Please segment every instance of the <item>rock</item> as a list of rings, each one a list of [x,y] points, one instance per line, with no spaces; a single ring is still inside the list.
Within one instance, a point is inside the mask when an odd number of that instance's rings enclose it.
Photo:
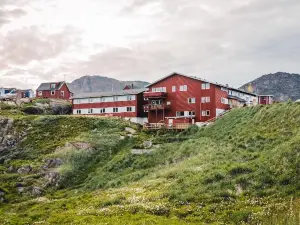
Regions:
[[[151,148],[153,144],[152,145],[152,141],[144,141],[143,144],[144,148]]]
[[[58,184],[60,178],[60,174],[57,172],[50,172],[48,173],[47,173],[45,177],[47,180],[47,182],[45,186],[53,186]]]
[[[4,197],[5,193],[4,191],[0,189],[0,197]]]
[[[126,131],[132,134],[135,134],[136,132],[137,131],[132,128],[128,127],[126,127],[125,130]]]
[[[125,140],[126,137],[124,136],[120,136],[120,140]]]
[[[63,163],[62,159],[58,158],[54,159],[46,159],[45,162],[46,163],[43,167],[43,169],[54,168],[56,168],[62,165]]]
[[[17,187],[17,190],[19,194],[21,194],[25,192],[25,188],[23,187]]]
[[[32,171],[32,167],[30,166],[24,166],[20,168],[17,170],[17,173],[22,174],[28,174]]]
[[[43,189],[39,187],[36,186],[32,188],[32,195],[37,196],[44,194],[43,193]]]
[[[16,173],[17,171],[17,170],[14,166],[10,166],[7,170],[8,173]]]

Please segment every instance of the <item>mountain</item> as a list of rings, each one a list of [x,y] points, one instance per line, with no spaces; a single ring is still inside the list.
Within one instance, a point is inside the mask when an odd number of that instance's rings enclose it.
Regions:
[[[248,83],[242,86],[241,89],[246,90],[248,90],[249,85],[251,85],[255,93],[260,94],[274,95],[276,101],[286,101],[290,99],[294,101],[300,99],[300,75],[298,74],[293,74],[282,72],[276,72],[278,73],[264,75],[260,77],[255,80]]]
[[[80,78],[75,80],[71,83],[69,85],[71,89],[74,93],[81,93],[98,92],[116,90],[121,90],[127,85],[132,86],[132,84],[134,88],[142,88],[149,84],[149,83],[142,81],[120,81],[115,79],[102,76],[95,75],[93,76],[84,76]]]

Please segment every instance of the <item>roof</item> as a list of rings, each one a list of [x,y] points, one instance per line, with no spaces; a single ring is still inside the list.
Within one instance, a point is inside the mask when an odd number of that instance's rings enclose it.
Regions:
[[[104,97],[116,96],[129,95],[134,95],[142,93],[148,90],[147,88],[142,88],[144,89],[137,89],[121,90],[115,91],[99,92],[85,93],[81,93],[75,94],[73,98],[71,99],[82,98],[87,98]]]
[[[157,83],[170,77],[174,75],[178,75],[186,77],[192,79],[208,83],[213,84],[220,87],[223,87],[230,90],[236,91],[250,95],[254,96],[258,96],[256,94],[252,93],[239,89],[231,87],[230,87],[226,85],[219,84],[215,82],[211,82],[201,78],[194,76],[190,76],[183,74],[175,72],[173,72],[173,73],[166,76],[146,86],[146,88],[147,88]]]
[[[59,82],[55,82],[41,83],[39,87],[38,86],[37,91],[47,91],[58,90],[66,83],[63,81]],[[56,87],[57,88],[51,88],[51,84],[57,84]]]
[[[228,95],[229,100],[230,99],[234,99],[237,100],[241,102],[247,102],[247,101],[243,99],[236,96]]]

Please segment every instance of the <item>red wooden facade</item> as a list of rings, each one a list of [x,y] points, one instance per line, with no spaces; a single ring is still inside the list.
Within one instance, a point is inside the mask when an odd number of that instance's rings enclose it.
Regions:
[[[274,100],[273,101],[273,96],[271,95],[262,95],[258,96],[258,98],[259,104],[266,105],[273,104]]]
[[[90,93],[75,95],[72,100],[73,110],[73,114],[90,115],[108,116],[112,116],[134,118],[147,118],[147,113],[144,112],[143,107],[145,103],[143,93],[146,89],[131,89],[129,90],[125,90],[113,92]]]
[[[144,106],[144,110],[148,113],[148,119],[149,123],[163,123],[171,125],[178,123],[191,123],[204,122],[213,118],[225,111],[230,109],[229,99],[229,94],[236,93],[234,94],[244,96],[245,94],[249,95],[249,103],[251,97],[256,98],[256,95],[248,93],[242,91],[206,81],[195,77],[191,77],[180,74],[174,73],[148,86],[149,90],[148,92],[144,93],[144,97],[148,102],[148,104]]]
[[[72,97],[73,93],[71,92],[69,88],[65,82],[54,82],[52,83],[45,83],[41,84],[39,88],[36,91],[36,97],[39,98],[44,98],[63,99],[68,100]]]

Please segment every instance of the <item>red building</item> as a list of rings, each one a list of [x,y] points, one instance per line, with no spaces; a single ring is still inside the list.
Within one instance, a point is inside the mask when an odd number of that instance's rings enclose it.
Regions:
[[[36,97],[39,98],[49,98],[62,99],[69,100],[73,95],[73,94],[68,86],[65,82],[53,82],[51,83],[42,83],[38,88],[36,91]]]
[[[128,90],[112,91],[108,92],[90,93],[77,94],[72,98],[73,104],[73,114],[89,115],[112,116],[116,116],[126,118],[133,122],[143,124],[148,121],[147,116],[143,109],[143,105],[145,104],[143,96],[143,92],[148,89],[126,89]]]
[[[273,95],[259,95],[258,98],[259,104],[266,105],[273,104],[274,102],[274,100]]]
[[[231,88],[226,85],[222,85],[204,80],[196,77],[192,77],[177,73],[173,73],[147,86],[150,90],[144,93],[144,99],[149,102],[144,107],[145,112],[148,112],[148,120],[150,124],[161,123],[167,124],[169,126],[177,124],[194,124],[204,122],[214,118],[217,116],[234,107],[241,107],[247,105],[254,105],[258,103],[257,97],[255,94],[246,92],[238,89]]]

